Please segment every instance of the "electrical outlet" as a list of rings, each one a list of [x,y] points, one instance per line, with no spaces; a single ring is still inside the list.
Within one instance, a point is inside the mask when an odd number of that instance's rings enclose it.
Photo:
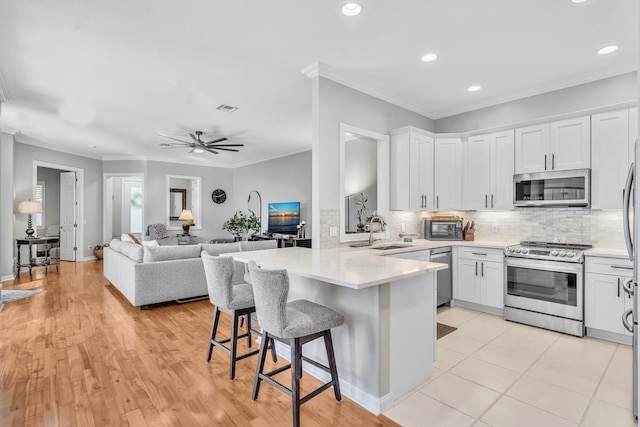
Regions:
[[[330,227],[330,237],[337,237],[338,230],[337,227]]]
[[[493,223],[491,227],[491,231],[495,233],[499,232],[498,231],[498,227],[497,223]]]
[[[88,245],[88,248],[89,250],[93,248],[93,246],[92,245]]]
[[[405,225],[403,222],[401,225],[401,232],[404,233],[405,231]]]

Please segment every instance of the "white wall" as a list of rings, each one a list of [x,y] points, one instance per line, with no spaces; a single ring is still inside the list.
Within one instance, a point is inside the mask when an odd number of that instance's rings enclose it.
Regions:
[[[300,153],[247,166],[235,169],[233,175],[234,210],[240,209],[246,213],[248,196],[252,190],[256,190],[260,193],[262,201],[262,229],[266,232],[268,224],[268,215],[267,204],[277,202],[294,202],[299,201],[301,205],[301,221],[306,221],[306,236],[311,238],[311,215],[312,211],[311,182],[311,165],[312,155],[310,151]]]
[[[13,278],[13,255],[15,246],[13,225],[14,217],[14,207],[18,206],[14,203],[14,155],[15,145],[13,136],[5,133],[0,133],[0,276],[1,280],[8,280]]]
[[[312,175],[313,183],[313,239],[319,243],[318,247],[331,247],[339,245],[339,237],[329,237],[329,227],[338,226],[340,205],[344,202],[340,199],[339,164],[339,127],[341,122],[360,128],[385,134],[392,129],[410,125],[427,130],[435,131],[434,121],[418,114],[324,78],[316,77],[312,81],[313,165]]]
[[[515,124],[526,121],[550,117],[572,112],[576,112],[628,102],[637,100],[637,72],[632,72],[621,75],[563,89],[521,99],[461,114],[439,119],[435,123],[435,131],[439,133],[456,132],[465,132]]]

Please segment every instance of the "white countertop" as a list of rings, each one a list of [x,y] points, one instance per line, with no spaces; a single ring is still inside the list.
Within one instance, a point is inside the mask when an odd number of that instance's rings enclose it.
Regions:
[[[260,265],[269,268],[282,268],[287,269],[289,273],[355,289],[360,289],[448,268],[445,264],[415,260],[411,260],[380,256],[385,253],[370,253],[371,249],[367,248],[312,249],[296,247],[245,252],[240,252],[224,254],[242,262],[253,260]]]
[[[606,257],[622,259],[629,259],[628,253],[626,249],[617,249],[596,247],[588,250],[584,252],[584,256],[589,256]]]
[[[462,241],[458,240],[454,241],[437,241],[421,239],[416,239],[411,242],[393,241],[379,241],[375,243],[373,247],[381,247],[395,244],[406,246],[402,248],[386,250],[371,249],[371,247],[363,247],[362,249],[369,250],[371,255],[388,255],[392,254],[417,251],[449,246],[455,246],[478,247],[494,249],[504,249],[505,247],[519,243],[511,241]],[[342,247],[341,250],[353,250],[358,248],[350,248]]]

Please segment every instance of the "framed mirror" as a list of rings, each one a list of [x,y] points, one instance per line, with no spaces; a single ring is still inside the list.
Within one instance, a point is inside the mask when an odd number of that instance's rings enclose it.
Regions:
[[[202,193],[201,188],[202,178],[195,176],[167,175],[166,186],[166,194],[167,230],[182,230],[183,220],[178,219],[183,210],[188,209],[192,212],[194,219],[190,229],[202,229]]]
[[[186,189],[176,188],[169,188],[169,217],[170,221],[177,221],[182,211],[186,208],[187,204],[186,193]]]
[[[374,239],[388,239],[390,235],[388,222],[389,206],[389,136],[364,129],[341,123],[340,128],[340,189],[341,193],[340,216],[340,242],[350,242],[369,239],[369,228],[373,226]],[[378,223],[367,223],[376,215],[388,223],[384,228]]]

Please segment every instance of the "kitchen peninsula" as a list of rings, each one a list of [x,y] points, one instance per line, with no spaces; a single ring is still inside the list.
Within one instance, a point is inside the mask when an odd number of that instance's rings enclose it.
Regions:
[[[432,364],[435,359],[436,321],[436,271],[446,268],[445,264],[394,258],[374,254],[372,249],[347,248],[320,250],[294,247],[227,254],[242,262],[253,260],[265,268],[284,268],[288,270],[290,281],[289,300],[306,299],[331,307],[345,315],[345,324],[332,331],[341,389],[344,395],[376,414],[391,408],[396,400],[430,378]],[[326,355],[322,342],[312,342],[303,347],[304,354],[326,363]],[[326,373],[306,364],[303,368],[322,380],[326,380]],[[289,358],[289,348],[278,348],[283,357]]]

